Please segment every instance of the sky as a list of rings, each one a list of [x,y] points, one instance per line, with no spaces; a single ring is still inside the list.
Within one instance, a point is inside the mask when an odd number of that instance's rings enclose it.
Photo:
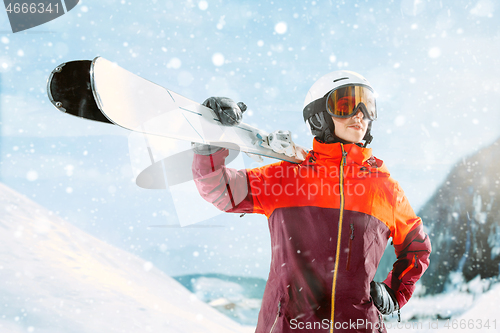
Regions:
[[[265,216],[218,215],[190,228],[180,228],[171,191],[165,190],[145,190],[136,186],[128,148],[129,132],[124,129],[64,115],[51,105],[46,95],[46,81],[51,71],[62,62],[101,56],[136,74],[198,102],[212,96],[226,96],[246,103],[249,109],[244,115],[244,122],[267,131],[288,129],[298,144],[311,147],[312,137],[302,119],[303,102],[309,87],[323,74],[340,69],[352,70],[366,77],[377,93],[378,120],[373,124],[373,154],[386,162],[393,177],[399,181],[416,212],[430,198],[455,163],[496,140],[500,135],[500,113],[496,102],[500,91],[500,26],[498,22],[499,4],[493,0],[303,1],[246,2],[242,1],[140,1],[84,0],[68,13],[43,25],[13,34],[5,11],[0,11],[0,181],[47,208],[78,227],[107,242],[140,255],[172,275],[209,272],[266,277],[270,258],[270,244]],[[245,157],[246,167],[258,166]]]

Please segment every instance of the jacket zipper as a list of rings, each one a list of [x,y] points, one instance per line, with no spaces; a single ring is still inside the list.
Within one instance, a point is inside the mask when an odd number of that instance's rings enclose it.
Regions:
[[[278,319],[280,315],[281,307],[281,300],[278,304],[278,309],[276,317],[274,322],[271,328],[270,333],[272,333],[277,323]]]
[[[418,267],[417,255],[415,253],[411,264],[399,275],[398,279],[401,281],[405,274],[407,273],[414,267]]]
[[[354,225],[352,222],[350,225],[350,236],[348,246],[347,262],[346,266],[346,270],[349,271],[350,269],[351,252],[353,239],[354,239]]]
[[[341,144],[342,156],[340,164],[340,174],[339,178],[340,188],[340,208],[338,228],[337,246],[333,280],[332,286],[331,307],[331,323],[334,323],[335,305],[335,292],[339,261],[340,252],[341,236],[343,216],[344,206],[344,168],[346,161],[347,152],[345,152],[342,142]],[[334,333],[333,332],[334,325],[330,325],[330,333]]]

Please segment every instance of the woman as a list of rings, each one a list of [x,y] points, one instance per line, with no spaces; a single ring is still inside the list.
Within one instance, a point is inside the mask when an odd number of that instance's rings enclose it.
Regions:
[[[414,291],[415,284],[428,266],[431,247],[420,218],[416,216],[398,183],[392,179],[382,160],[375,158],[366,146],[372,140],[371,125],[377,116],[374,92],[365,78],[353,72],[337,71],[323,76],[310,89],[305,100],[303,114],[314,136],[313,148],[302,163],[298,164],[283,161],[259,168],[238,171],[224,167],[224,160],[229,151],[210,146],[194,145],[195,159],[193,163],[193,173],[200,195],[225,212],[265,214],[268,218],[272,249],[271,267],[255,332],[326,332],[341,331],[364,332],[385,332],[381,314],[389,314],[406,304]],[[211,97],[204,104],[214,110],[223,124],[230,126],[241,122],[241,110],[234,102],[226,98]],[[384,282],[374,282],[373,278],[390,236],[398,259]]]

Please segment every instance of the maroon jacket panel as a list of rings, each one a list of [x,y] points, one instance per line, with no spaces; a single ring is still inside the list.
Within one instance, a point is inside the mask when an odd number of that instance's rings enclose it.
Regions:
[[[269,227],[271,235],[272,257],[270,271],[256,332],[270,332],[274,324],[274,332],[328,332],[330,325],[332,286],[336,255],[339,209],[312,207],[291,207],[277,209],[269,219]],[[390,231],[386,225],[373,217],[359,212],[344,211],[344,222],[342,226],[342,232],[335,298],[335,312],[334,325],[349,327],[352,332],[377,332],[382,320],[370,297],[370,285],[386,246]],[[308,331],[307,326],[316,328]],[[352,330],[353,321],[356,329]]]

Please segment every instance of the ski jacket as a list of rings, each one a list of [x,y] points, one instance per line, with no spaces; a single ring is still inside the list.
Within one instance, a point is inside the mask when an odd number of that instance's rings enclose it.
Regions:
[[[415,288],[415,283],[428,267],[431,248],[429,239],[424,231],[421,219],[416,216],[401,188],[391,177],[382,161],[372,156],[371,149],[360,147],[354,144],[324,144],[314,139],[313,148],[302,163],[298,164],[283,161],[255,169],[237,170],[228,168],[223,164],[228,151],[223,149],[210,156],[194,155],[193,174],[197,187],[203,198],[222,210],[228,212],[265,214],[268,218],[272,249],[271,265],[256,329],[256,333],[309,332],[385,332],[382,317],[370,298],[370,285],[390,237],[392,237],[397,259],[392,270],[384,282],[394,291],[400,308],[407,303]]]

